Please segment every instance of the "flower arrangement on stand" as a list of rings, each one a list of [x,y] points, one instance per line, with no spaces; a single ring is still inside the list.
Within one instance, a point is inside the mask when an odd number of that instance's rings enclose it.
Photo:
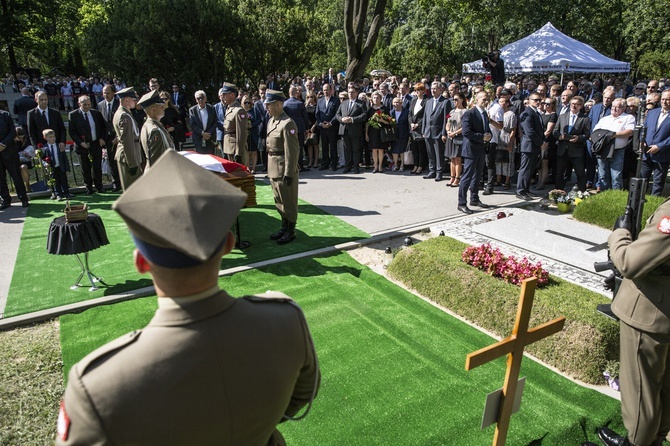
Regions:
[[[547,286],[549,278],[548,272],[543,268],[541,262],[533,264],[525,257],[518,261],[514,256],[507,257],[497,248],[493,248],[488,244],[484,244],[477,247],[473,246],[466,248],[462,255],[462,260],[466,263],[479,269],[494,277],[498,277],[509,283],[516,285],[520,285],[523,280],[533,277],[537,277],[537,287]]]

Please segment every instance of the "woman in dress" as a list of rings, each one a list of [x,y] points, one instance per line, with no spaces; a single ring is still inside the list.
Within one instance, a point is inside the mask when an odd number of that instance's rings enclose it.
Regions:
[[[541,151],[541,166],[538,183],[535,188],[539,190],[543,190],[549,175],[549,166],[550,164],[555,166],[557,149],[556,142],[553,136],[553,129],[556,124],[558,118],[556,110],[557,104],[556,99],[544,98],[540,103],[540,110],[542,112],[542,118],[544,130],[545,140],[548,144],[547,148]]]
[[[516,144],[516,136],[517,120],[515,112],[511,108],[510,98],[506,96],[499,97],[499,104],[503,109],[503,127],[500,132],[498,150],[507,150],[508,154],[506,161],[496,161],[496,168],[497,182],[501,185],[503,175],[505,178],[503,188],[505,190],[510,190],[510,180],[514,173],[514,151]]]
[[[185,133],[185,129],[181,121],[181,117],[177,108],[172,101],[170,94],[166,92],[162,92],[160,95],[164,102],[164,106],[165,110],[164,115],[160,120],[160,121],[169,133],[173,141],[176,150],[181,150],[181,146],[186,140]]]
[[[414,162],[414,168],[410,174],[421,174],[423,169],[427,167],[427,153],[425,144],[425,140],[422,133],[422,121],[425,109],[424,107],[427,100],[425,96],[425,86],[422,82],[415,84],[414,91],[414,95],[411,101],[408,112],[408,120],[411,138],[411,146]]]
[[[30,140],[26,136],[25,130],[20,126],[16,128],[16,134],[15,139],[19,152],[20,170],[23,183],[27,192],[32,192],[30,182],[29,169],[34,168],[33,160],[35,153],[34,147],[30,144]]]
[[[316,124],[316,107],[317,103],[316,94],[311,92],[306,95],[305,105],[309,121],[308,135],[305,141],[306,150],[308,158],[308,167],[318,168],[319,136]]]
[[[461,146],[463,141],[462,130],[462,117],[466,110],[466,99],[464,95],[460,93],[456,93],[453,98],[454,108],[447,116],[446,122],[447,140],[445,146],[445,158],[450,158],[450,175],[451,179],[446,187],[457,187],[460,182],[460,177],[462,170]]]
[[[390,114],[391,118],[395,120],[396,125],[395,130],[396,139],[391,144],[391,150],[393,161],[392,171],[398,170],[400,171],[404,171],[404,160],[402,155],[407,149],[409,137],[409,130],[408,111],[402,107],[403,98],[395,97],[392,102],[394,108]],[[398,161],[400,158],[400,166],[398,169]]]
[[[388,147],[388,143],[381,141],[381,125],[378,129],[371,122],[373,115],[385,114],[388,115],[388,111],[384,105],[382,105],[382,94],[375,90],[371,95],[371,104],[368,109],[367,114],[367,121],[365,129],[365,138],[372,153],[373,169],[373,173],[383,172],[384,151]],[[375,119],[379,120],[379,118],[374,118]]]

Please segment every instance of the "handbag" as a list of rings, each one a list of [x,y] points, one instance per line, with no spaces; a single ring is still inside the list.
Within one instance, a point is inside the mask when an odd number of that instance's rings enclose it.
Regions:
[[[414,161],[413,154],[411,150],[408,150],[403,153],[403,164],[406,165],[414,165]]]
[[[392,142],[396,140],[395,129],[391,127],[383,126],[380,129],[380,138],[382,142]]]
[[[462,135],[458,135],[453,138],[452,139],[453,144],[457,146],[461,146],[463,142],[463,137]]]
[[[501,149],[497,149],[495,155],[495,162],[498,163],[505,163],[509,162],[509,152],[506,150]]]

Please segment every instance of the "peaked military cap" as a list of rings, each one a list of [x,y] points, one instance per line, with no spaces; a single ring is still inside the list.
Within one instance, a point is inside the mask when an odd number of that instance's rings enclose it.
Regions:
[[[144,109],[154,104],[165,104],[158,91],[159,90],[152,90],[141,97],[138,103]]]
[[[215,175],[174,151],[168,151],[114,203],[113,209],[118,212],[127,224],[137,248],[148,260],[158,265],[173,268],[183,268],[197,265],[209,259],[220,250],[234,221],[247,199],[246,194]]]
[[[286,98],[283,92],[282,91],[274,90],[267,90],[266,93],[264,103],[271,103],[277,101],[282,101],[282,102],[286,100]]]
[[[238,93],[238,89],[237,86],[231,83],[224,82],[222,87],[220,91],[224,93]]]
[[[130,97],[134,98],[136,97],[136,93],[134,89],[134,87],[128,87],[120,90],[116,93],[119,98]]]

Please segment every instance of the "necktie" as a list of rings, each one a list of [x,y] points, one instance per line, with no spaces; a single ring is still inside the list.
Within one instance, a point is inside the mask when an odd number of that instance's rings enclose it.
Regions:
[[[85,111],[83,115],[84,117],[84,125],[87,132],[90,137],[93,138],[93,134],[92,133],[90,124],[87,111],[86,113]]]
[[[484,123],[484,129],[485,133],[490,133],[490,129],[489,122],[486,112],[483,111],[481,114],[482,114],[482,118]]]
[[[353,108],[354,102],[353,100],[350,100],[348,113],[350,114]]]
[[[44,111],[43,109],[42,113],[44,118],[47,123],[48,124],[49,124],[48,115],[45,109]]]
[[[174,97],[174,101],[175,105],[177,104],[178,100],[178,94],[175,94]]]
[[[576,116],[577,115],[571,114],[570,116],[570,120],[568,128],[568,133],[571,132],[572,128],[573,128]]]
[[[107,120],[110,121],[111,121],[112,117],[112,103],[108,103],[107,106]]]

